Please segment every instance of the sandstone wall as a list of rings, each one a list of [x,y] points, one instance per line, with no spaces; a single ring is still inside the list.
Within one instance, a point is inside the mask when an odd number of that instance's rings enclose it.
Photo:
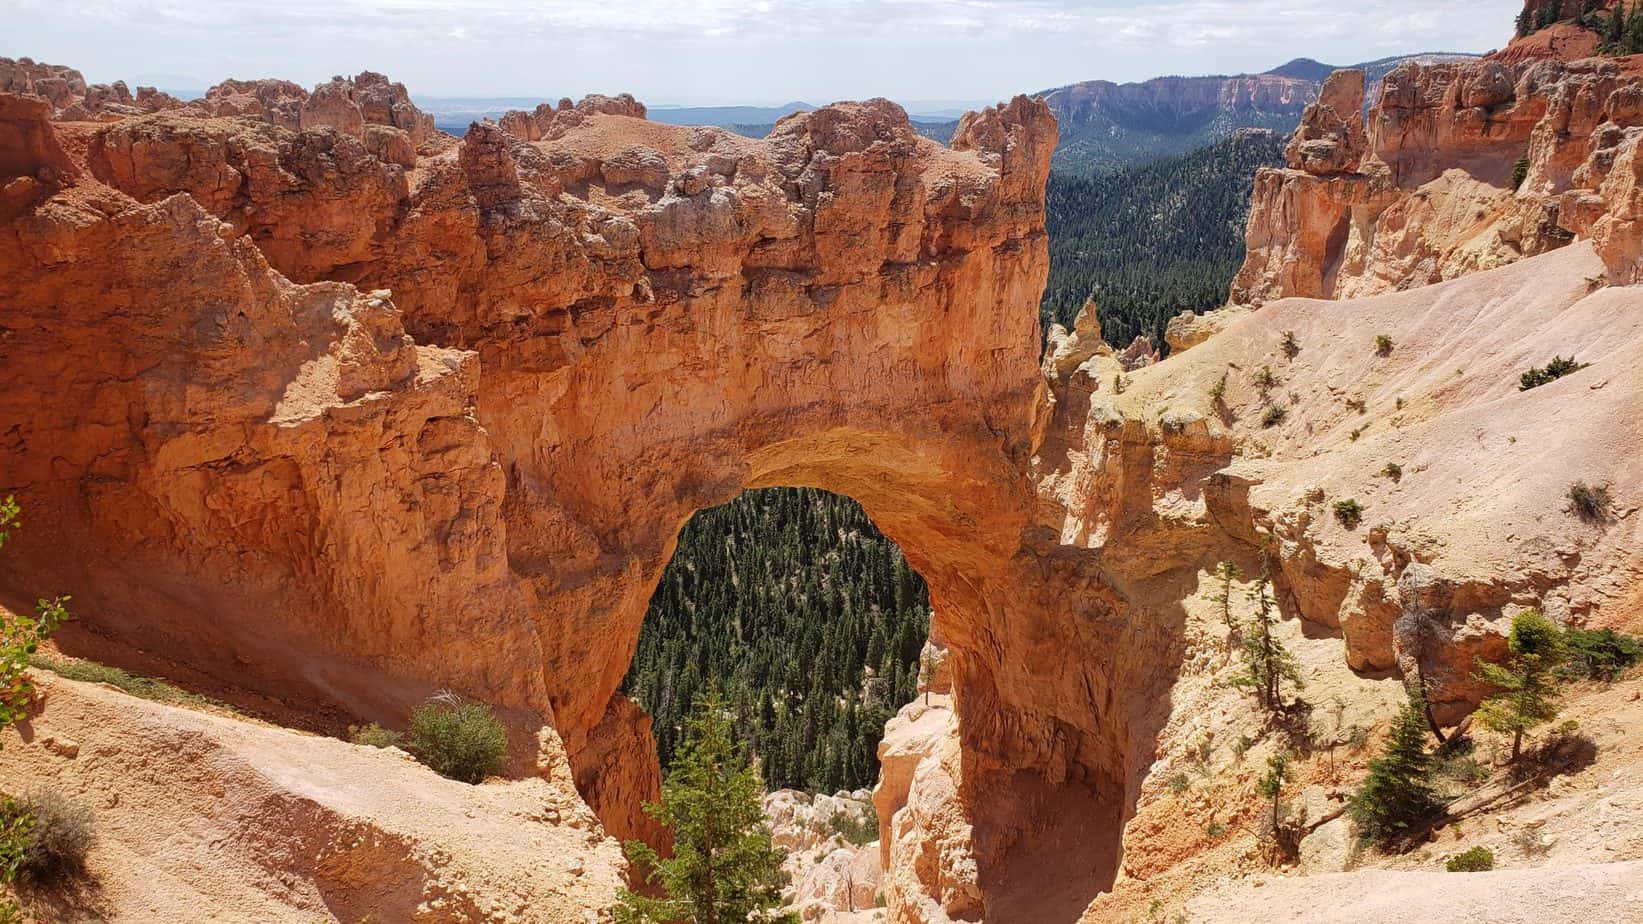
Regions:
[[[1611,281],[1636,282],[1640,252],[1627,155],[1643,122],[1643,79],[1606,60],[1510,62],[1488,59],[1474,62],[1399,67],[1388,75],[1366,121],[1360,124],[1362,74],[1337,71],[1320,101],[1309,108],[1287,152],[1289,167],[1258,172],[1246,236],[1247,257],[1230,291],[1233,303],[1256,304],[1287,296],[1350,298],[1424,285],[1490,268],[1565,245],[1578,236],[1595,240]]]
[[[927,579],[949,645],[964,767],[953,811],[974,831],[978,901],[1028,889],[1044,864],[1066,869],[1063,904],[1082,905],[1105,877],[1080,850],[1017,865],[1018,845],[1093,837],[1113,855],[1132,754],[1149,732],[1132,721],[1136,685],[1157,686],[1148,664],[1125,655],[1151,630],[1127,624],[1088,555],[1035,524],[1032,423],[1040,391],[1035,304],[1047,273],[1042,194],[1056,128],[1043,105],[1023,98],[963,119],[950,150],[916,136],[900,108],[878,99],[784,119],[767,140],[645,122],[631,100],[583,101],[539,129],[476,124],[457,148],[377,149],[358,133],[378,124],[413,137],[421,120],[394,107],[394,85],[361,77],[312,95],[276,82],[220,86],[201,104],[68,131],[74,154],[63,153],[44,110],[23,108],[6,122],[8,160],[0,289],[10,314],[0,362],[7,440],[0,489],[18,495],[32,523],[0,564],[0,584],[13,604],[37,587],[74,593],[81,644],[142,651],[311,716],[396,722],[429,692],[446,687],[499,705],[515,727],[518,771],[549,765],[561,738],[582,791],[613,833],[647,833],[637,805],[658,783],[644,718],[616,696],[650,594],[685,520],[748,486],[811,485],[855,496]],[[308,117],[323,96],[331,121]]]

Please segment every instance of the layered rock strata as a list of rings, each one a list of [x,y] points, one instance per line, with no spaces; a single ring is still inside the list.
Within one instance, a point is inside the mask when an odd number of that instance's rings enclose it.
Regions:
[[[1309,107],[1287,153],[1289,167],[1258,172],[1248,225],[1246,261],[1231,286],[1233,303],[1256,304],[1287,296],[1350,298],[1430,284],[1562,247],[1578,236],[1594,241],[1611,281],[1625,285],[1640,279],[1634,146],[1643,120],[1643,79],[1608,61],[1506,63],[1499,60],[1400,67],[1388,75],[1364,124],[1356,116],[1362,105],[1362,74],[1348,71],[1333,74],[1320,101]]]
[[[457,147],[404,161],[356,134],[381,124],[415,139],[419,118],[395,108],[393,84],[361,77],[306,96],[273,82],[218,87],[203,103],[100,125],[52,122],[50,105],[7,96],[0,299],[6,306],[3,486],[30,511],[31,530],[8,546],[0,579],[12,604],[33,588],[71,589],[82,618],[74,633],[140,649],[298,709],[394,724],[430,692],[448,688],[498,705],[515,730],[515,772],[530,771],[563,741],[576,782],[614,835],[645,834],[637,803],[657,785],[646,720],[617,694],[653,586],[688,516],[754,485],[811,485],[855,496],[928,580],[950,646],[965,769],[957,810],[975,830],[978,902],[1017,888],[1016,846],[1036,830],[1115,841],[1130,754],[1147,735],[1128,720],[1146,627],[1125,624],[1088,557],[1034,524],[1031,420],[1039,390],[1035,305],[1046,271],[1042,194],[1056,127],[1042,104],[1022,98],[963,119],[950,149],[917,137],[900,108],[880,99],[787,118],[764,140],[645,122],[630,102],[584,101],[540,131],[476,124]],[[1086,857],[1067,852],[1069,909],[1100,888]],[[1066,658],[1076,667],[1045,675],[1038,666]]]

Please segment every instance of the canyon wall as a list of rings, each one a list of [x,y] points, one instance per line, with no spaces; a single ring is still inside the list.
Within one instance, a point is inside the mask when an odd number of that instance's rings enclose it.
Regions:
[[[1319,101],[1309,107],[1287,153],[1288,167],[1261,170],[1257,175],[1248,225],[1246,261],[1232,284],[1232,302],[1255,305],[1286,296],[1349,298],[1405,289],[1484,270],[1566,245],[1577,236],[1592,239],[1613,283],[1638,282],[1639,248],[1635,148],[1643,123],[1643,80],[1615,62],[1591,59],[1573,62],[1548,60],[1514,63],[1498,60],[1400,67],[1389,73],[1365,122],[1360,120],[1364,85],[1361,72],[1341,71],[1331,76]]]

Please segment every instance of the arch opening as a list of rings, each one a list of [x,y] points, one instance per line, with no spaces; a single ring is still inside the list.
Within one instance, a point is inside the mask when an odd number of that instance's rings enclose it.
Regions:
[[[664,773],[672,763],[684,717],[696,697],[709,688],[718,690],[735,712],[737,727],[761,771],[767,790],[792,789],[814,794],[871,789],[879,777],[877,748],[887,721],[917,694],[920,655],[928,635],[931,615],[927,587],[894,543],[878,531],[859,504],[849,498],[813,488],[766,488],[747,491],[725,504],[696,513],[682,532],[648,607],[638,646],[620,691],[650,714],[658,758]]]

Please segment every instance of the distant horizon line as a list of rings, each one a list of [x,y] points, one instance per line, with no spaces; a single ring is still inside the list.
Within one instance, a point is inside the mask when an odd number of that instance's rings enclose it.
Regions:
[[[1483,53],[1435,50],[1390,55],[1372,60],[1342,65],[1332,65],[1302,54],[1262,71],[1196,74],[1168,73],[1136,80],[1117,80],[1095,77],[1030,91],[1018,91],[995,98],[903,98],[881,94],[876,96],[889,99],[906,108],[914,106],[926,107],[925,115],[933,115],[948,111],[958,113],[983,108],[1007,101],[1017,95],[1040,96],[1073,86],[1101,82],[1117,85],[1136,85],[1164,79],[1224,79],[1270,75],[1294,64],[1309,62],[1334,69],[1369,66],[1397,59],[1430,56],[1479,58]],[[846,97],[815,103],[805,99],[791,99],[781,102],[720,99],[716,101],[675,100],[662,102],[650,102],[634,94],[648,109],[660,111],[743,108],[775,111],[797,107],[820,108],[835,102],[854,101],[875,97]],[[502,103],[532,106],[565,98],[566,94],[546,96],[518,92],[492,95],[447,95],[419,92],[407,85],[412,101],[422,104]],[[153,86],[160,91],[184,98],[196,98],[226,80],[289,79],[276,77],[252,78],[223,78],[211,83],[185,84],[171,82],[187,75],[142,75],[132,78],[131,86]],[[149,81],[160,76],[170,78],[163,83]]]

